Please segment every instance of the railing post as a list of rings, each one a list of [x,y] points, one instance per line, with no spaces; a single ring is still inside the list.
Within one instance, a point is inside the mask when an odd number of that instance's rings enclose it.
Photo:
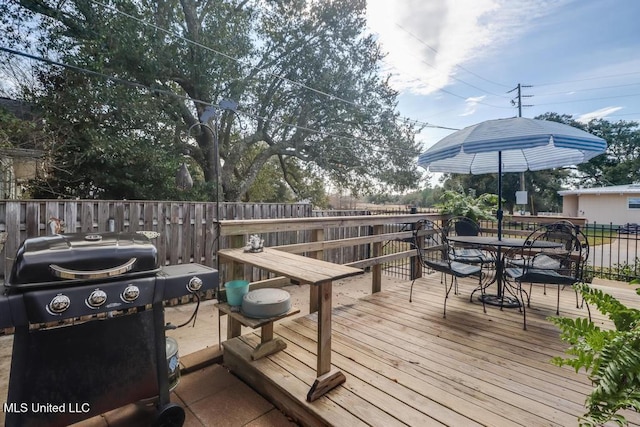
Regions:
[[[252,281],[252,274],[251,267],[247,267],[245,270],[245,265],[233,262],[227,264],[227,269],[225,277],[225,281],[235,280],[236,279],[244,279]],[[237,248],[245,246],[245,235],[235,235],[229,237],[229,242],[230,248]]]
[[[382,271],[382,265],[378,263],[372,267],[372,293],[376,293],[381,291]],[[373,245],[373,258],[377,257],[382,256],[382,242],[374,242]],[[375,225],[373,228],[373,234],[375,235],[382,234],[384,230],[384,225]]]
[[[418,265],[416,262],[417,256],[413,256],[409,258],[410,276],[410,280],[414,280],[418,277],[417,276],[416,277]],[[410,214],[416,214],[417,212],[417,207],[413,206],[412,205],[410,212]],[[411,230],[415,233],[416,228],[418,223],[414,222],[411,225]]]
[[[324,229],[314,229],[311,233],[311,241],[313,242],[317,242],[324,241]],[[318,250],[316,251],[310,252],[309,256],[313,258],[323,260],[324,258],[324,251],[322,250]]]
[[[410,258],[411,272],[411,281],[422,277],[422,263],[417,255]],[[416,252],[424,248],[424,238],[416,238],[415,240],[416,248],[415,246]],[[421,223],[414,223],[412,227],[416,236],[418,235],[419,230],[421,230]]]
[[[309,299],[309,303],[310,313],[317,312],[319,305],[319,298],[318,290],[316,286],[310,286],[309,293],[310,291]],[[314,229],[311,233],[311,241],[316,242],[324,240],[324,229]],[[310,257],[322,260],[324,259],[324,251],[318,250],[310,253]]]

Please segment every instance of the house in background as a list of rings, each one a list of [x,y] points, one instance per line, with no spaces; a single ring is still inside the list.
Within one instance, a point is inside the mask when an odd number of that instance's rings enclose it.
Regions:
[[[563,215],[581,217],[586,218],[589,223],[623,225],[629,223],[640,223],[640,183],[632,184],[561,191],[557,192],[563,197]]]

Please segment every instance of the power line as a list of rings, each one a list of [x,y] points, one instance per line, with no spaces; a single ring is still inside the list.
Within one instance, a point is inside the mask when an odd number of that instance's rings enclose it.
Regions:
[[[142,89],[154,94],[160,94],[172,97],[178,99],[216,108],[220,108],[219,106],[206,101],[188,97],[168,90],[150,87],[146,85],[98,72],[77,66],[63,63],[46,58],[41,57],[2,46],[0,46],[0,50],[15,55],[69,69],[76,72],[103,78],[111,81],[138,89]],[[374,143],[378,140],[371,140],[342,135],[284,122],[264,116],[258,116],[236,108],[235,112],[241,114],[250,118],[257,119],[294,129],[301,130],[318,135],[328,137],[339,138],[348,141],[366,143]],[[379,150],[380,152],[387,153],[398,152],[398,150]],[[423,123],[429,127],[448,129],[444,127]],[[407,119],[409,122],[413,119]],[[408,153],[410,151],[404,150]]]
[[[559,92],[555,92],[538,94],[537,96],[546,96],[563,95],[567,95],[569,91],[570,93],[580,92],[595,91],[597,90],[610,89],[634,86],[640,85],[640,81],[636,83],[632,83],[619,85],[605,86],[595,87],[591,88],[577,89],[567,90]]]
[[[636,75],[640,74],[640,71],[631,72],[611,75],[600,76],[581,79],[571,80],[556,82],[550,82],[537,84],[534,86],[539,87],[546,86],[559,85],[569,83],[573,83],[587,81],[604,79],[609,78],[624,77],[622,76]]]
[[[157,88],[153,88],[139,83],[109,75],[77,66],[63,63],[46,58],[41,57],[2,46],[0,46],[0,50],[11,54],[65,68],[84,74],[87,74],[103,78],[129,86],[150,91],[150,92],[172,96],[184,100],[188,100],[205,105],[214,107],[216,106],[205,101],[197,100],[176,93],[171,91]]]
[[[427,122],[425,122],[413,119],[405,119],[409,122],[413,123],[417,125],[426,127],[431,128],[443,129],[447,130],[451,130],[456,131],[461,129],[458,128],[454,128],[442,126],[434,125]]]
[[[436,90],[447,94],[460,99],[466,101],[471,97],[459,95],[448,90],[443,88],[436,88]],[[479,104],[494,108],[504,109],[508,109],[511,107],[505,107],[489,104],[485,102],[481,101],[476,101],[477,104]],[[431,84],[426,82],[419,78],[414,79],[416,80],[427,85],[428,86],[434,86]]]
[[[366,110],[366,108],[355,103],[325,92],[316,89],[304,84],[270,72],[262,68],[246,63],[239,59],[200,43],[170,31],[151,23],[146,22],[132,15],[122,11],[112,6],[104,4],[98,0],[89,0],[94,3],[114,12],[118,13],[141,24],[152,28],[181,40],[217,54],[258,71],[300,87],[314,92],[318,94],[350,105],[360,109]],[[444,90],[441,91],[466,100],[466,98]],[[439,128],[439,126],[415,121],[416,123],[420,123],[430,127]],[[502,107],[493,106],[482,103],[495,108],[500,108]],[[440,127],[444,129],[451,129],[446,127]],[[407,120],[413,121],[411,118]]]
[[[552,82],[537,84],[535,86],[547,86],[603,79],[621,77],[640,74],[640,70],[635,72],[623,73],[611,75],[601,76],[557,82]],[[395,25],[435,53],[440,53],[433,47],[417,36],[413,33],[397,23]],[[581,100],[552,103],[538,104],[536,105],[550,105],[577,102],[596,100],[608,99],[620,97],[638,96],[637,95],[625,95],[585,99]],[[453,76],[449,75],[448,77],[461,83],[495,96],[501,96],[485,90]],[[518,107],[520,117],[522,107],[531,107],[534,105],[522,104],[521,97],[530,97],[534,95],[520,95],[520,99],[516,102],[515,100],[511,100],[511,104]],[[574,92],[613,88],[618,87],[633,86],[640,83],[611,86],[606,86],[598,88],[580,89],[572,91]],[[455,66],[481,79],[490,83],[502,86],[507,86],[484,78],[460,65]],[[439,89],[446,93],[459,98],[465,98],[456,94],[443,89]],[[482,102],[477,103],[497,108],[502,108],[497,106],[492,105]],[[423,60],[421,62],[435,69],[437,68]],[[519,88],[514,88],[506,93],[511,92]],[[546,96],[554,94],[538,95],[541,96]],[[530,86],[521,86],[524,87],[532,87]],[[561,91],[559,94],[565,93]]]
[[[311,91],[315,93],[359,108],[363,108],[355,103],[339,97],[335,95],[324,92],[304,84],[266,70],[264,68],[258,67],[205,45],[165,29],[157,25],[146,22],[132,15],[122,11],[116,8],[105,4],[97,0],[89,0],[114,12],[118,13],[143,25],[157,30],[198,47],[202,48],[211,52],[222,56],[227,59],[234,61],[240,64],[271,76],[282,80],[297,86]]]
[[[540,106],[550,105],[554,105],[572,103],[577,103],[581,102],[601,100],[608,99],[625,98],[630,97],[640,97],[640,93],[631,94],[611,96],[592,98],[573,100],[555,102],[536,104]]]
[[[435,53],[439,53],[437,50],[428,44],[423,40],[396,22],[395,25]],[[495,82],[485,78],[458,64],[455,68],[460,68],[468,73],[473,75],[480,79],[492,84],[504,87],[508,87],[509,86],[499,83]],[[455,80],[468,85],[482,91],[492,95],[501,97],[501,95],[495,94],[480,88],[479,88],[452,76],[448,76]]]

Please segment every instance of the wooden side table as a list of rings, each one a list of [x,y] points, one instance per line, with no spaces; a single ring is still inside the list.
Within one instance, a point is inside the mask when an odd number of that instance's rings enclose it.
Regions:
[[[317,377],[309,391],[306,398],[309,402],[314,401],[332,389],[345,382],[346,378],[340,370],[332,367],[331,360],[331,351],[332,281],[338,279],[364,273],[362,269],[331,263],[316,259],[267,248],[258,253],[244,252],[242,248],[221,249],[218,253],[221,263],[231,264],[230,272],[237,272],[233,264],[253,266],[291,279],[300,283],[309,283],[314,289],[317,296],[318,312],[317,348]],[[242,277],[234,277],[233,273],[229,279]]]
[[[273,322],[300,313],[299,309],[293,307],[285,313],[278,316],[266,318],[252,318],[244,316],[241,312],[233,311],[228,303],[219,303],[214,306],[219,309],[220,315],[225,314],[229,316],[228,320],[227,339],[233,338],[239,336],[241,331],[240,325],[254,329],[261,328],[261,342],[253,351],[251,356],[253,361],[282,350],[286,348],[286,344],[281,338],[274,338],[273,333]]]

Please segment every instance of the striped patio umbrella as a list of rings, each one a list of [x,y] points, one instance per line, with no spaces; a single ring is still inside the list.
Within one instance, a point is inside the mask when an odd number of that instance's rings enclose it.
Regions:
[[[498,216],[498,238],[502,238],[502,172],[523,172],[529,170],[534,171],[579,164],[587,161],[605,151],[607,145],[605,140],[577,128],[557,122],[517,117],[505,119],[488,120],[457,131],[442,139],[419,156],[418,165],[432,172],[473,174],[498,173],[498,193],[499,197]]]

